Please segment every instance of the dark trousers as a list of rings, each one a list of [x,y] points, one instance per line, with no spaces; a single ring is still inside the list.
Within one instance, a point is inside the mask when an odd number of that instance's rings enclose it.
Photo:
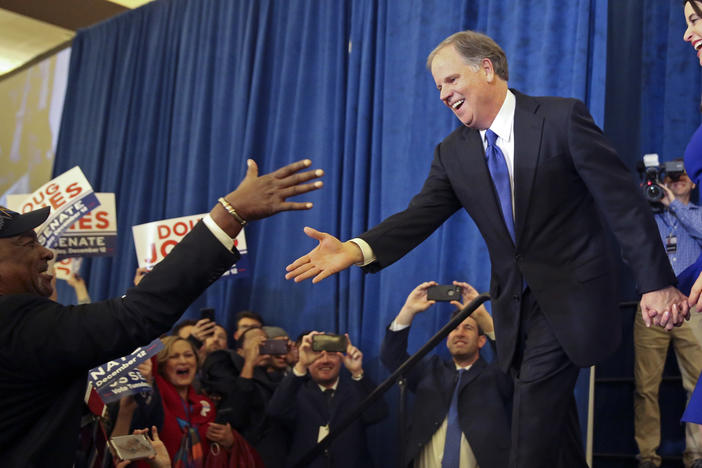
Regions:
[[[512,424],[512,449],[510,455],[510,468],[586,468],[580,430],[573,391],[580,370],[569,359],[558,342],[548,321],[528,288],[522,295],[520,330],[516,353],[512,366],[514,385]]]

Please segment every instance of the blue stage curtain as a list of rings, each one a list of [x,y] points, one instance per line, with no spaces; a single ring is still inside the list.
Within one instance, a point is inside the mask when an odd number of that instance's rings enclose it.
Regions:
[[[301,231],[306,224],[347,240],[402,208],[420,188],[429,169],[434,146],[459,124],[441,102],[424,60],[437,43],[456,30],[475,29],[491,35],[503,46],[510,62],[510,85],[525,93],[579,97],[588,104],[599,124],[603,124],[607,28],[606,0],[577,1],[341,0],[324,2],[309,0],[160,0],[78,33],[74,41],[69,81],[55,164],[56,175],[78,164],[97,191],[116,192],[120,241],[118,257],[88,262],[87,279],[94,300],[119,295],[130,285],[136,265],[130,226],[161,219],[205,212],[244,177],[246,158],[255,158],[263,173],[306,156],[326,172],[322,191],[300,198],[316,203],[311,212],[282,214],[264,222],[253,223],[246,229],[252,274],[250,279],[223,279],[214,285],[188,314],[194,318],[198,306],[215,306],[217,319],[231,330],[233,314],[246,307],[261,313],[269,323],[283,326],[293,336],[310,329],[346,332],[364,352],[367,372],[379,380],[385,376],[376,359],[385,328],[401,307],[407,294],[420,282],[466,280],[485,292],[489,283],[489,256],[476,227],[464,212],[458,213],[410,255],[376,275],[362,275],[357,267],[318,284],[285,282],[284,266],[315,245]],[[439,305],[417,318],[409,345],[415,350],[449,318],[450,307]],[[382,444],[374,444],[383,466],[392,464],[395,448],[378,453]],[[386,442],[395,424],[387,420],[376,433]]]

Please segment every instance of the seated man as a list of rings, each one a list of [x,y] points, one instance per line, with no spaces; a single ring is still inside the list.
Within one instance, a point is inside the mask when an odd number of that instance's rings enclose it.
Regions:
[[[417,468],[440,467],[503,468],[508,466],[510,443],[510,422],[512,390],[511,379],[497,368],[480,357],[480,350],[487,341],[482,329],[492,332],[492,321],[485,307],[481,306],[448,334],[446,345],[453,360],[447,363],[436,355],[426,358],[414,367],[407,375],[408,388],[416,394],[404,450],[404,466],[414,461]],[[408,358],[407,347],[410,326],[415,315],[428,309],[435,302],[427,299],[427,289],[438,284],[434,282],[425,282],[416,287],[408,296],[402,309],[388,328],[381,350],[381,360],[388,370],[394,371]],[[462,298],[466,303],[478,295],[468,283],[453,282],[462,288]],[[454,306],[462,306],[459,302],[453,301]]]
[[[280,211],[311,208],[311,204],[286,202],[286,197],[314,190],[322,183],[304,183],[321,175],[321,170],[298,173],[310,165],[309,160],[294,163],[269,174],[259,176],[256,164],[249,159],[247,174],[236,190],[226,195],[138,285],[119,298],[77,306],[63,306],[48,299],[52,292],[52,276],[46,272],[53,253],[39,244],[34,228],[42,224],[50,214],[48,207],[22,214],[0,207],[0,365],[0,458],[4,467],[27,466],[72,466],[76,448],[88,370],[96,366],[129,353],[167,331],[197,297],[239,258],[233,240],[246,222],[267,217]]]
[[[311,449],[358,405],[375,388],[375,384],[364,374],[362,365],[363,353],[348,340],[346,354],[323,351],[312,351],[313,336],[322,334],[318,332],[312,332],[304,337],[299,348],[299,359],[292,372],[287,375],[278,386],[268,406],[268,414],[285,425],[292,438],[286,466],[292,466]],[[381,398],[368,409],[332,443],[330,447],[314,460],[308,467],[321,467],[350,468],[372,466],[366,444],[365,427],[381,420],[388,414],[387,405]],[[340,375],[342,362],[351,375]]]

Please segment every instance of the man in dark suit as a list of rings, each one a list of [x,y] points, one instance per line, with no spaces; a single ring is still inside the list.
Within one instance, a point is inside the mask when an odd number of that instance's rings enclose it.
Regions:
[[[304,336],[299,349],[299,359],[292,372],[284,377],[271,398],[267,411],[270,416],[284,424],[292,438],[285,466],[293,466],[328,433],[335,430],[338,425],[376,387],[370,378],[364,375],[362,352],[348,341],[345,353],[312,350],[312,337],[322,333],[313,332]],[[328,449],[307,466],[311,468],[318,467],[351,468],[372,466],[366,443],[365,427],[379,421],[387,415],[387,405],[383,399],[379,399],[334,440]],[[351,376],[340,374],[342,362]]]
[[[310,165],[310,160],[300,161],[259,177],[257,165],[249,159],[247,175],[236,190],[227,195],[211,211],[137,286],[120,298],[76,306],[63,306],[48,299],[53,290],[52,277],[47,271],[52,252],[39,244],[33,229],[43,223],[49,213],[49,207],[20,215],[0,206],[0,369],[0,458],[3,467],[71,467],[77,446],[82,406],[89,369],[127,354],[167,331],[197,297],[239,258],[233,240],[246,222],[270,216],[280,211],[311,208],[311,204],[287,202],[285,198],[319,188],[321,183],[305,184],[308,180],[321,176],[322,170],[297,173]]]
[[[508,68],[503,50],[486,35],[464,30],[447,38],[429,55],[428,62],[441,98],[463,124],[437,145],[429,174],[422,189],[403,212],[393,215],[358,238],[343,243],[331,236],[306,227],[306,233],[320,242],[314,250],[289,265],[287,277],[300,281],[311,277],[315,283],[356,263],[373,272],[391,264],[420,243],[461,207],[467,210],[486,241],[492,263],[491,288],[500,368],[511,372],[515,381],[511,466],[585,466],[573,396],[578,367],[586,367],[606,357],[619,343],[620,327],[605,326],[618,311],[615,278],[600,211],[612,229],[643,293],[641,301],[643,321],[671,328],[689,315],[687,300],[674,286],[675,278],[656,233],[655,222],[632,177],[592,119],[583,103],[574,99],[528,96],[507,88]]]
[[[415,396],[404,449],[404,467],[413,461],[416,468],[438,467],[450,459],[460,460],[460,467],[503,468],[508,465],[510,442],[510,416],[512,392],[512,383],[509,377],[479,355],[488,338],[495,340],[491,317],[482,305],[448,335],[446,345],[452,358],[448,363],[436,355],[424,359],[407,374],[408,386]],[[425,282],[416,287],[408,296],[404,305],[387,330],[381,349],[381,360],[390,373],[394,371],[408,358],[407,347],[410,326],[416,314],[426,311],[435,302],[427,299],[427,290],[437,282]],[[466,304],[478,294],[468,283],[453,282],[463,288],[463,300]],[[453,447],[455,453],[447,454],[450,444],[452,413],[458,415],[452,419],[460,443]]]

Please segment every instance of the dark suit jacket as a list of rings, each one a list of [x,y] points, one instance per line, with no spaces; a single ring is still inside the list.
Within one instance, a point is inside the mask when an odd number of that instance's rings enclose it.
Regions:
[[[329,424],[330,430],[334,431],[338,423],[343,419],[376,387],[367,375],[357,382],[342,374],[331,404],[331,412],[328,411],[325,396],[314,381],[307,376],[298,377],[291,373],[282,380],[269,403],[268,414],[284,424],[292,438],[286,466],[291,466],[302,458],[310,449],[316,445],[320,426]],[[366,446],[365,426],[375,423],[386,417],[388,410],[385,400],[381,399],[372,405],[332,443],[326,453],[321,455],[309,466],[314,467],[352,468],[373,466]]]
[[[238,259],[238,254],[227,251],[203,224],[199,223],[135,288],[129,289],[124,297],[85,305],[63,306],[40,296],[27,294],[0,296],[0,382],[0,459],[3,466],[71,467],[77,446],[80,420],[89,369],[132,352],[136,347],[146,344],[168,330],[198,296]]]
[[[471,447],[481,468],[505,468],[508,464],[510,445],[510,429],[512,386],[511,379],[495,366],[479,358],[462,379],[458,402],[459,424]],[[423,360],[413,368],[407,376],[408,387],[416,396],[406,432],[406,446],[404,450],[404,465],[408,465],[417,457],[447,416],[457,377],[457,371],[453,362],[447,362],[434,355]],[[406,351],[410,327],[396,332],[387,330],[381,349],[380,358],[386,368],[392,373],[409,357]]]
[[[486,162],[479,131],[465,127],[455,130],[436,147],[430,172],[420,193],[414,197],[406,210],[390,217],[361,236],[372,247],[378,260],[366,268],[375,271],[393,263],[425,239],[459,208],[464,207],[475,222],[487,244],[492,266],[490,294],[492,298],[500,366],[506,370],[512,362],[518,333],[521,295],[524,280],[530,288],[562,347],[575,365],[588,366],[604,358],[618,346],[621,332],[620,327],[602,326],[618,313],[616,278],[599,209],[614,233],[643,293],[676,283],[675,278],[659,238],[655,221],[634,180],[633,175],[620,160],[592,119],[583,103],[574,99],[527,96],[514,91],[516,98],[514,137],[515,246],[506,228]]]

